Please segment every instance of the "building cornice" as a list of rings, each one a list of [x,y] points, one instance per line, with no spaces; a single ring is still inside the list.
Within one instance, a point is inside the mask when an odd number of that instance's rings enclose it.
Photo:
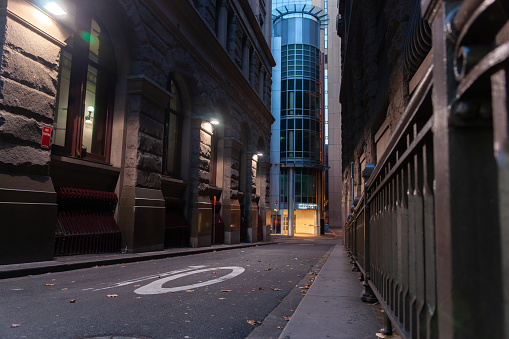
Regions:
[[[236,101],[265,132],[270,134],[270,127],[274,120],[270,110],[252,87],[213,33],[201,18],[194,7],[187,1],[170,2],[158,0],[143,0],[143,2],[152,13],[174,36],[193,56],[196,60],[214,79],[218,81],[231,97],[240,97],[246,99]]]

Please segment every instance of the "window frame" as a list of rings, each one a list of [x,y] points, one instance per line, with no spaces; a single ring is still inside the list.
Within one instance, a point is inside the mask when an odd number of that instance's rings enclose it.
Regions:
[[[62,59],[65,51],[71,55],[71,71],[69,82],[69,93],[67,104],[67,111],[64,146],[52,144],[52,153],[59,155],[108,164],[110,163],[114,103],[116,79],[116,65],[112,41],[98,18],[94,17],[89,10],[76,11],[81,14],[76,19],[76,25],[77,29],[72,40],[72,47],[68,45],[62,48],[59,70],[55,110],[55,120],[58,113],[58,106],[60,98],[60,89],[63,67]],[[102,148],[103,155],[83,151],[83,136],[85,120],[85,103],[87,92],[87,82],[89,65],[102,73],[101,80],[101,86],[107,89],[106,96],[106,114],[104,130],[104,142]],[[111,54],[107,65],[100,64],[89,57],[90,49],[90,44],[81,39],[78,32],[91,32],[93,19],[101,29],[105,43],[109,44]]]

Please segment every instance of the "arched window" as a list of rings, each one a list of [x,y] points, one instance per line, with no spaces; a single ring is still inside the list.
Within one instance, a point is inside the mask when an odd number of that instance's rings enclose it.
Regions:
[[[179,176],[180,153],[181,143],[182,109],[182,99],[180,90],[174,78],[174,74],[170,74],[167,85],[168,89],[173,95],[173,96],[169,103],[165,117],[163,160],[163,174],[175,177]]]
[[[115,81],[115,65],[113,49],[111,42],[103,27],[85,11],[81,12],[80,17],[75,19],[78,33],[68,39],[68,45],[61,51],[58,91],[53,133],[53,152],[60,154],[103,162],[109,162],[113,104]]]

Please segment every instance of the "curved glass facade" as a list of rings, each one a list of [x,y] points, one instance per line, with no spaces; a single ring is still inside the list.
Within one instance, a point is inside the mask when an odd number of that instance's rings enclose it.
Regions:
[[[271,208],[274,212],[274,221],[281,217],[283,227],[281,232],[291,235],[295,232],[316,234],[321,215],[321,184],[323,168],[322,159],[322,87],[321,83],[322,57],[320,46],[321,9],[307,4],[293,5],[292,1],[283,1],[285,6],[273,11],[273,34],[272,49],[277,64],[273,71],[272,98],[272,111],[276,121],[272,126],[271,159],[275,164],[271,170]]]
[[[314,46],[302,44],[290,44],[281,47],[281,78],[280,145],[280,156],[282,162],[289,162],[316,163],[320,161],[320,143],[316,141],[320,136],[320,105],[321,101],[320,92],[320,51]]]

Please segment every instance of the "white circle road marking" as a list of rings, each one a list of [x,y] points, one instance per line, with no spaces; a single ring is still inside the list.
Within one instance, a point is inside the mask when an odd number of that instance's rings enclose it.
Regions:
[[[202,269],[178,274],[163,278],[152,282],[144,286],[139,288],[134,291],[135,293],[143,295],[160,294],[171,292],[175,292],[197,288],[221,282],[235,277],[239,275],[246,270],[242,267],[237,267],[233,266],[231,267],[221,267]],[[181,278],[182,277],[194,274],[211,271],[215,271],[217,270],[232,270],[232,272],[224,276],[214,279],[194,284],[189,285],[166,288],[163,287],[163,284],[169,281]]]

